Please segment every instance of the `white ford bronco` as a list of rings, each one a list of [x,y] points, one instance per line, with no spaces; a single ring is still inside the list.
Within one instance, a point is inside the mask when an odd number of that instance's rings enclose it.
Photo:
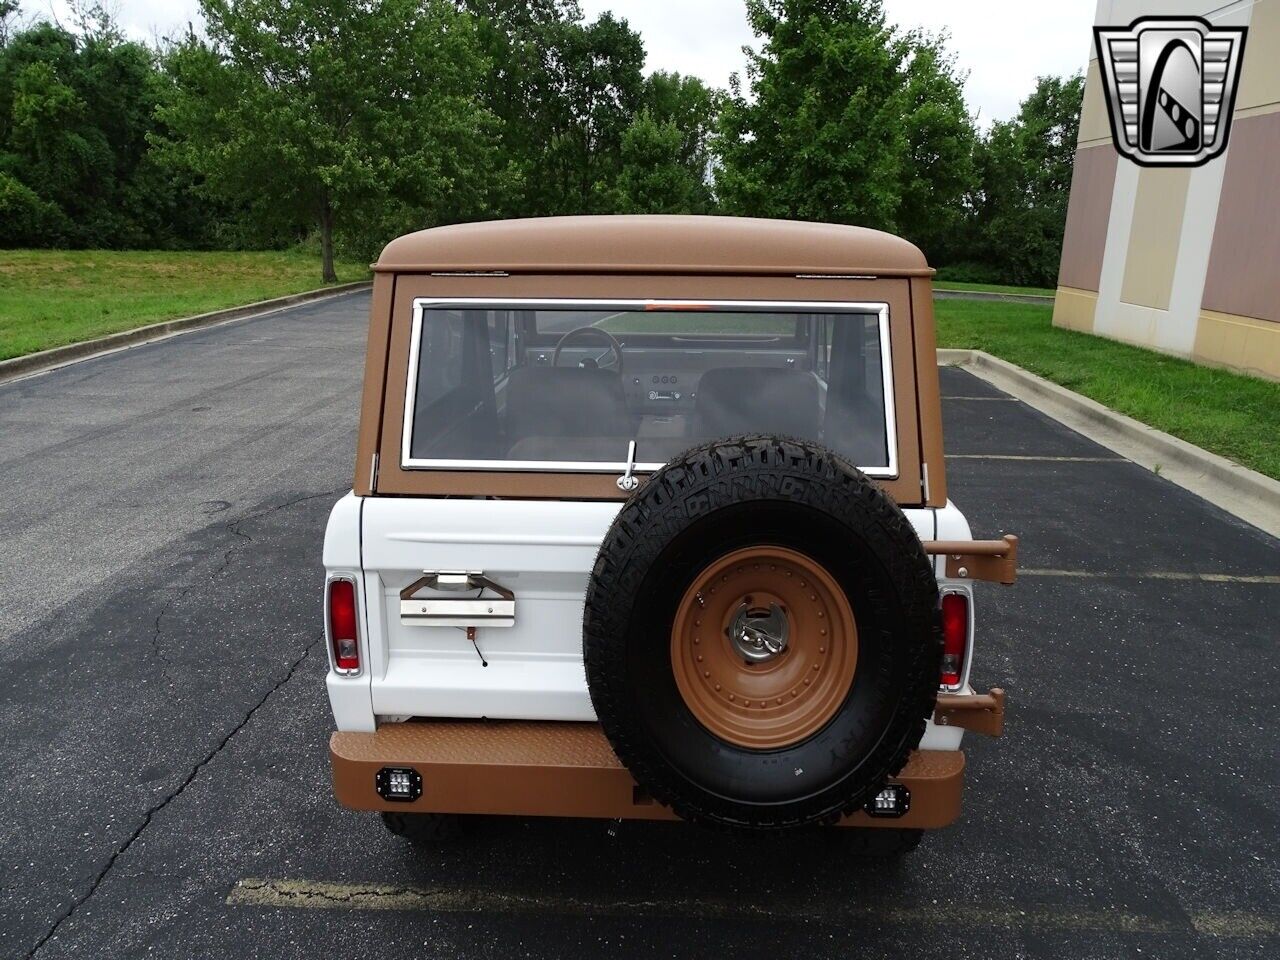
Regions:
[[[972,689],[974,580],[1013,582],[1017,539],[973,540],[963,515],[947,498],[929,266],[915,246],[887,234],[855,227],[779,221],[664,216],[549,218],[422,230],[389,243],[376,264],[354,487],[331,511],[324,546],[328,692],[337,729],[330,744],[336,798],[349,808],[380,811],[393,831],[420,839],[457,814],[675,819],[756,831],[836,824],[855,850],[890,856],[959,817],[965,730],[1001,734],[1004,692]]]

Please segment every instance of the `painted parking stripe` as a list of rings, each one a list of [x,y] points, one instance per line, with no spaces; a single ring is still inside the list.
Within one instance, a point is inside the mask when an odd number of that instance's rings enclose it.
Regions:
[[[1280,575],[1246,575],[1188,572],[1170,571],[1127,571],[1111,572],[1041,568],[1020,568],[1017,572],[1019,576],[1042,577],[1122,579],[1145,579],[1179,581],[1193,581],[1215,583],[1237,583],[1280,584]]]
[[[865,906],[854,903],[789,902],[774,909],[747,901],[669,898],[626,900],[601,900],[532,893],[510,893],[487,889],[471,890],[279,879],[244,878],[233,886],[225,902],[230,906],[252,907],[486,914],[525,914],[636,917],[688,917],[694,919],[802,919],[856,921],[935,926],[1004,927],[1156,934],[1184,933],[1189,928],[1214,937],[1256,939],[1280,935],[1280,920],[1246,912],[1197,912],[1187,918],[1167,919],[1108,910],[963,904],[923,904],[909,907]]]
[[[1041,455],[987,454],[946,454],[945,459],[1001,460],[1014,461],[1049,462],[1085,462],[1114,463],[1129,462],[1124,457],[1110,456],[1063,456]]]
[[[974,396],[952,395],[944,395],[939,398],[945,400],[974,401],[985,401],[1008,402],[1020,403],[1022,401],[1018,398],[1010,396]]]

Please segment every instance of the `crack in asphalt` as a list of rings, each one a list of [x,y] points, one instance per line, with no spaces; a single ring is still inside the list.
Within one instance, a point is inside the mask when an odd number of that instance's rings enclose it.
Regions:
[[[300,666],[323,639],[322,634],[309,642],[298,657],[291,662],[285,674],[268,689],[211,751],[198,761],[180,784],[162,799],[147,809],[140,823],[113,852],[82,894],[74,899],[25,955],[30,960],[55,936],[60,928],[95,894],[118,860],[144,832],[157,814],[183,793],[209,763],[220,754],[274,694],[291,680]],[[215,578],[228,568],[236,551],[245,544],[253,542],[253,538],[239,528],[244,524],[310,500],[341,495],[344,489],[303,495],[226,523],[227,530],[241,540],[225,549],[221,562],[207,579]],[[193,583],[186,586],[168,602],[156,617],[152,642],[153,652],[164,665],[162,671],[167,680],[170,662],[163,652],[161,620],[171,610],[197,586]]]
[[[161,675],[166,682],[173,681],[168,670],[173,665],[164,651],[162,641],[163,631],[161,625],[163,619],[168,614],[202,583],[214,580],[230,566],[233,554],[246,543],[253,543],[253,537],[239,529],[243,524],[260,519],[303,502],[316,499],[341,496],[348,488],[344,486],[335,491],[327,491],[299,496],[285,502],[222,524],[226,530],[242,540],[233,543],[224,551],[222,561],[204,580],[190,583],[184,586],[165,603],[155,618],[151,642],[152,656],[161,662]]]
[[[191,588],[186,586],[175,596],[171,596],[155,617],[151,642],[152,655],[161,662],[161,675],[166,682],[170,682],[169,668],[171,664],[161,644],[161,622],[166,613],[181,599],[189,593]]]
[[[141,822],[112,854],[83,894],[75,899],[25,955],[30,960],[55,936],[60,927],[74,915],[77,910],[95,894],[118,860],[142,834],[157,814],[183,793],[205,767],[219,755],[275,693],[291,680],[300,666],[323,640],[323,634],[309,642],[299,656],[292,661],[284,676],[274,683],[212,750],[196,763],[179,786],[147,810]]]

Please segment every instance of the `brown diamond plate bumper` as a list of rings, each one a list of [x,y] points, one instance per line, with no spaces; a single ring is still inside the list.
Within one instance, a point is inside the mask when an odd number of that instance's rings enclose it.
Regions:
[[[330,749],[336,798],[345,807],[364,810],[628,819],[677,819],[669,809],[646,796],[612,751],[597,723],[441,720],[386,724],[374,733],[336,732],[331,735]],[[893,782],[905,784],[911,792],[910,812],[898,819],[871,818],[861,811],[842,820],[840,825],[866,827],[935,828],[948,825],[959,817],[965,761],[963,751],[916,751]],[[411,802],[383,800],[375,790],[375,774],[384,767],[411,767],[422,776],[422,795]]]

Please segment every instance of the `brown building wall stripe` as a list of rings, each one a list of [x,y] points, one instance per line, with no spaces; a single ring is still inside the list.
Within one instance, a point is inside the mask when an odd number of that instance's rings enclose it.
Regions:
[[[1204,309],[1280,322],[1280,138],[1280,112],[1234,120],[1202,304]]]
[[[1117,164],[1117,153],[1109,143],[1077,150],[1067,215],[1059,278],[1059,285],[1097,292],[1106,240]]]

